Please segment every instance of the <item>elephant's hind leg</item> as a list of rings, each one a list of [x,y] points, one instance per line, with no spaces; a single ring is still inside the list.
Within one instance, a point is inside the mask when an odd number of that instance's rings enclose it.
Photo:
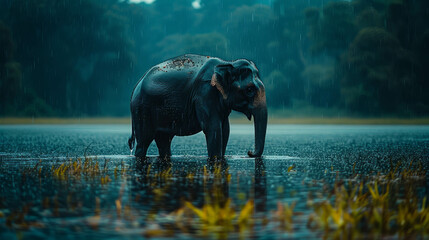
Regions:
[[[149,146],[154,139],[154,132],[152,127],[148,119],[136,119],[135,130],[137,144],[136,149],[135,156],[139,158],[145,158],[148,150]]]
[[[171,157],[171,142],[174,136],[166,133],[157,133],[155,137],[155,141],[158,148],[160,158],[167,158]]]

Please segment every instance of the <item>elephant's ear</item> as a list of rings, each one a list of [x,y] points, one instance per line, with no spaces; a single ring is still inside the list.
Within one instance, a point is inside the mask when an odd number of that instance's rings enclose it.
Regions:
[[[228,86],[229,86],[231,79],[231,72],[233,68],[234,67],[230,64],[220,64],[222,65],[217,65],[214,70],[214,74],[212,75],[211,84],[213,86],[217,88],[222,95],[223,99],[227,99]]]

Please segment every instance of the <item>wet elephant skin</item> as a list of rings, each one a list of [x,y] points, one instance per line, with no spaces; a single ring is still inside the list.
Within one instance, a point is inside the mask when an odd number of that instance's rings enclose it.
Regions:
[[[130,149],[133,149],[135,140],[137,141],[135,156],[139,158],[145,158],[150,143],[155,140],[161,158],[171,156],[171,142],[174,136],[185,136],[195,134],[201,131],[205,134],[209,158],[213,160],[223,159],[228,141],[230,129],[228,117],[233,110],[243,113],[250,119],[254,116],[255,138],[255,152],[248,151],[250,157],[261,157],[264,148],[267,122],[267,113],[265,87],[259,77],[259,71],[253,62],[245,59],[241,59],[234,61],[226,61],[213,57],[188,54],[167,60],[149,69],[139,81],[133,91],[130,104],[132,120],[132,134],[128,142]]]

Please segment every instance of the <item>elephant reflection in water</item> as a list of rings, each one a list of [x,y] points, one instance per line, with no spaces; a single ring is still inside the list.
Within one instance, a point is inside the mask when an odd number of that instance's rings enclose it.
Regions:
[[[229,183],[227,177],[228,166],[226,162],[218,163],[211,161],[203,169],[198,162],[183,161],[179,163],[175,160],[174,164],[182,166],[179,172],[173,168],[173,163],[168,159],[160,158],[153,162],[148,161],[142,162],[136,162],[136,167],[139,177],[132,180],[132,194],[138,195],[139,201],[145,205],[155,207],[151,210],[157,212],[160,210],[174,211],[183,206],[184,201],[191,201],[197,205],[203,205],[207,199],[215,200],[219,204],[224,205],[229,197]]]
[[[254,188],[255,208],[256,212],[260,212],[265,213],[267,209],[266,207],[267,197],[267,181],[266,176],[265,165],[262,158],[255,158],[255,168],[254,177],[255,175]]]
[[[219,163],[211,162],[201,170],[201,165],[197,162],[192,162],[184,160],[180,163],[175,161],[173,162],[159,159],[153,163],[146,163],[138,166],[139,177],[132,180],[132,193],[137,200],[144,206],[150,207],[150,213],[167,212],[172,212],[183,207],[185,201],[189,201],[196,206],[200,207],[206,204],[214,205],[224,207],[230,197],[230,183],[234,180],[228,172],[228,164],[224,162]],[[266,185],[267,185],[264,161],[260,158],[255,158],[254,179],[252,188],[244,190],[249,193],[250,198],[254,200],[256,213],[260,212],[265,213],[266,211],[267,192]],[[180,171],[174,170],[173,165],[180,166]]]
[[[157,213],[162,210],[163,211],[171,212],[178,209],[183,206],[183,201],[189,199],[198,199],[203,203],[203,198],[201,194],[203,187],[203,182],[196,179],[192,180],[190,176],[194,175],[201,166],[196,162],[185,161],[182,163],[175,163],[180,165],[187,170],[180,171],[179,177],[171,161],[159,158],[154,162],[146,161],[141,163],[137,161],[136,166],[138,177],[131,179],[132,183],[132,193],[139,202],[144,206],[151,207],[150,211],[153,213]]]

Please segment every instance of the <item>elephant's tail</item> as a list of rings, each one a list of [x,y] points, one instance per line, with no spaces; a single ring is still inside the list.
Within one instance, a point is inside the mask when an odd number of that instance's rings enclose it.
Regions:
[[[131,151],[134,147],[135,139],[135,133],[134,122],[132,119],[132,133],[128,141],[128,144]]]

